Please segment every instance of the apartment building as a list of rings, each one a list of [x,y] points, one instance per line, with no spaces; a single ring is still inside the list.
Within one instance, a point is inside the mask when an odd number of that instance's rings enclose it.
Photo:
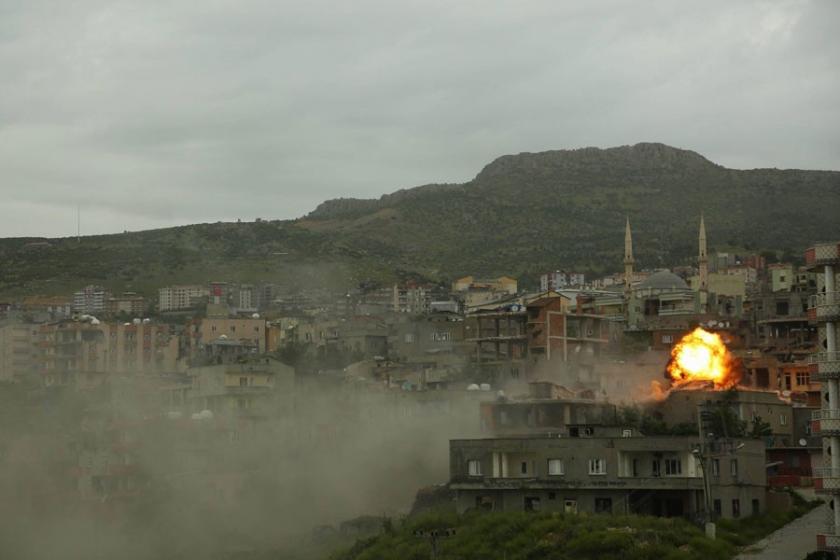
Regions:
[[[7,324],[0,326],[0,381],[21,381],[33,373],[35,369],[35,354],[38,329],[36,325],[28,324]]]
[[[822,408],[813,412],[812,432],[822,437],[823,445],[824,466],[816,470],[814,483],[817,491],[825,494],[832,508],[831,517],[826,527],[818,533],[817,540],[819,548],[836,554],[840,553],[840,464],[840,454],[836,450],[840,449],[840,352],[837,341],[840,336],[840,291],[837,286],[840,281],[840,242],[816,244],[805,252],[805,261],[810,270],[816,273],[816,293],[809,298],[807,313],[809,319],[817,324],[817,350],[809,358],[811,374],[823,384],[821,404]]]
[[[73,311],[77,313],[96,315],[105,313],[106,307],[106,301],[110,298],[110,294],[103,287],[95,285],[89,285],[74,293],[73,300]]]
[[[36,345],[35,363],[45,386],[60,386],[72,384],[81,389],[93,388],[105,382],[110,374],[135,374],[173,372],[178,369],[178,338],[171,333],[168,325],[155,324],[148,320],[129,323],[102,323],[97,320],[65,320],[39,326]]]
[[[108,298],[105,303],[105,314],[109,316],[121,315],[125,315],[132,318],[144,316],[146,311],[146,303],[143,297],[133,292],[125,292],[118,296],[113,296]]]
[[[555,511],[569,513],[636,514],[676,517],[700,515],[704,508],[703,460],[707,466],[711,493],[710,500],[716,517],[735,518],[762,513],[766,508],[766,477],[764,444],[757,440],[736,440],[705,445],[698,437],[642,436],[632,431],[605,427],[579,437],[559,437],[552,435],[451,440],[450,445],[450,488],[455,492],[457,512],[479,509],[502,511]]]
[[[549,272],[541,275],[540,280],[540,291],[543,292],[559,290],[571,287],[581,287],[585,285],[585,277],[584,273],[560,271]]]
[[[203,299],[209,297],[209,291],[206,287],[198,285],[177,285],[160,288],[158,295],[158,308],[160,312],[179,311],[195,308]]]

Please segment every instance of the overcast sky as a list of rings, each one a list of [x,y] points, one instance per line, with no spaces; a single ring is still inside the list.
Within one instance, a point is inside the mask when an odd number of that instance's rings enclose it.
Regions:
[[[739,168],[765,167],[840,169],[840,2],[689,2],[599,1],[401,1],[87,0],[0,0],[0,193],[0,236],[75,235],[77,205],[81,205],[83,235],[218,220],[299,217],[328,197],[370,197],[424,183],[467,181],[496,156],[508,153],[656,141],[698,151],[719,164]]]

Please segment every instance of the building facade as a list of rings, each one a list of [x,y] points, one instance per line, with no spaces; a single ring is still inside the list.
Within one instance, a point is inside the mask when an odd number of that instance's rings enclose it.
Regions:
[[[640,436],[627,430],[605,437],[560,437],[538,436],[456,440],[450,441],[450,488],[455,492],[457,510],[484,509],[498,511],[555,511],[569,513],[638,514],[672,517],[700,515],[704,508],[703,477],[700,459],[697,452],[701,444],[698,437]],[[712,505],[718,517],[734,518],[765,512],[766,479],[764,445],[755,439],[717,445],[708,458]]]
[[[826,459],[824,466],[815,471],[815,489],[819,492],[826,493],[831,501],[833,516],[825,532],[817,535],[819,548],[840,554],[840,452],[840,365],[840,354],[837,343],[840,320],[840,293],[837,286],[840,263],[840,242],[816,244],[807,250],[805,255],[806,265],[820,273],[817,277],[817,294],[811,297],[808,304],[808,318],[818,324],[819,350],[810,357],[812,375],[823,384],[822,409],[814,412],[812,431],[823,437],[823,455]]]

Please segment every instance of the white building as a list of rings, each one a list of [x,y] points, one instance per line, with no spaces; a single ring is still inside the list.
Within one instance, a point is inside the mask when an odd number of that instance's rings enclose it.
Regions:
[[[541,275],[540,282],[542,292],[564,289],[570,287],[582,287],[585,283],[585,275],[582,273],[559,271],[555,271]]]
[[[73,304],[73,311],[77,313],[94,314],[101,314],[105,312],[106,300],[111,296],[103,287],[94,285],[89,285],[84,288],[74,293]]]

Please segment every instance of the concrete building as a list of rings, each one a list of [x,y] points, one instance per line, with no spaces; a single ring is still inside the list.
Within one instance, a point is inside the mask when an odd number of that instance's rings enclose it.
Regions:
[[[206,287],[197,285],[177,285],[160,288],[158,296],[158,308],[160,312],[179,311],[196,308],[203,300],[209,296],[209,291]]]
[[[823,437],[823,454],[826,459],[825,465],[815,471],[815,489],[826,494],[831,501],[833,516],[825,532],[817,535],[818,544],[821,549],[840,554],[840,451],[840,374],[840,353],[837,340],[840,335],[840,294],[838,290],[840,259],[840,242],[817,244],[807,250],[805,256],[806,265],[812,270],[819,273],[817,277],[817,294],[811,297],[808,304],[808,318],[818,324],[818,351],[811,356],[811,374],[823,384],[822,409],[814,412],[812,430]]]
[[[456,493],[456,510],[484,509],[500,511],[554,511],[572,513],[644,514],[662,516],[696,516],[704,509],[703,478],[697,450],[702,445],[698,437],[645,437],[631,431],[615,428],[613,433],[560,437],[555,435],[455,440],[450,441],[450,488]],[[734,518],[765,512],[766,479],[764,445],[758,440],[739,440],[726,443],[720,442],[708,452],[709,475],[713,508],[718,517]]]
[[[195,414],[207,410],[215,416],[226,417],[248,416],[253,417],[262,417],[270,415],[272,411],[270,404],[275,397],[291,397],[295,386],[294,369],[272,358],[265,356],[252,356],[237,363],[191,368],[186,372],[192,380],[192,387],[187,396],[188,413]]]
[[[110,295],[103,287],[94,285],[89,285],[73,294],[73,312],[93,315],[104,314],[106,309],[106,302]]]

